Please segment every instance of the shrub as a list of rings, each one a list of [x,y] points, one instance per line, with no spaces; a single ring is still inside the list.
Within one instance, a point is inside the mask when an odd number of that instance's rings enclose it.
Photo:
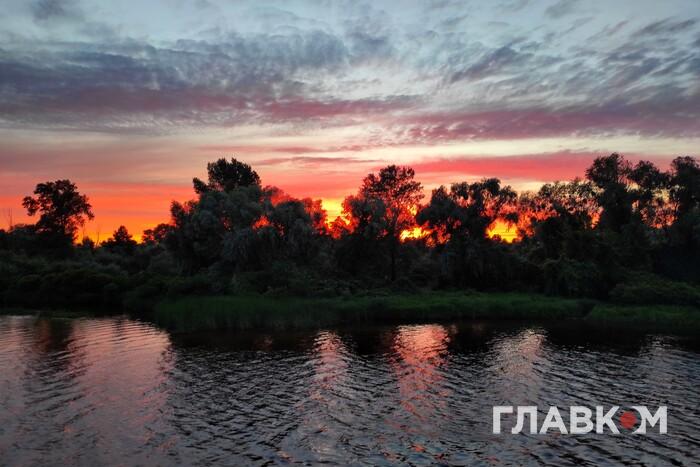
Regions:
[[[545,287],[545,292],[548,294],[572,297],[599,297],[605,294],[606,290],[601,273],[595,264],[586,262],[582,262],[565,258],[561,258],[556,260],[550,260],[545,262],[543,270]]]
[[[614,287],[610,293],[610,297],[614,302],[622,304],[641,305],[657,304],[662,305],[688,305],[700,307],[700,289],[687,283],[668,280],[652,274],[644,273],[635,273]]]

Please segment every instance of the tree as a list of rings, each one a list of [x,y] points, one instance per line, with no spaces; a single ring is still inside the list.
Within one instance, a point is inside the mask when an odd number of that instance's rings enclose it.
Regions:
[[[633,197],[628,188],[628,178],[632,169],[629,163],[616,152],[608,156],[596,158],[593,163],[586,171],[586,178],[592,182],[598,189],[597,197],[598,203],[602,209],[599,226],[619,233],[623,226],[631,221]]]
[[[586,255],[591,243],[589,239],[594,221],[598,218],[600,209],[597,203],[595,189],[592,183],[577,178],[570,182],[556,182],[543,185],[535,195],[522,194],[519,200],[519,206],[521,226],[520,230],[524,237],[531,238],[546,258],[557,258],[563,255],[571,255],[576,258]]]
[[[38,233],[46,234],[60,242],[65,241],[70,244],[74,241],[78,230],[86,221],[94,218],[91,206],[86,196],[79,193],[75,184],[67,180],[58,180],[53,182],[47,182],[36,185],[33,196],[26,196],[23,200],[23,205],[31,217],[40,212],[40,216],[36,226]]]
[[[700,165],[696,159],[692,157],[687,156],[677,158],[672,161],[670,177],[670,198],[675,208],[675,215],[676,219],[682,218],[694,209],[700,208]]]
[[[438,236],[437,240],[446,241],[454,237],[468,237],[474,240],[482,240],[487,238],[487,229],[497,218],[503,218],[507,221],[513,223],[517,220],[516,204],[517,194],[508,186],[500,186],[500,180],[491,178],[470,184],[466,182],[456,183],[452,185],[449,191],[443,186],[433,191],[430,203],[418,212],[416,217],[419,224],[428,228]]]
[[[207,164],[208,180],[208,184],[197,178],[193,178],[194,191],[199,194],[210,191],[219,191],[228,192],[240,187],[245,187],[253,185],[260,185],[260,178],[256,172],[249,165],[232,158],[230,162],[223,158]]]
[[[174,226],[164,223],[160,223],[153,228],[144,230],[142,236],[142,240],[144,244],[152,245],[156,245],[165,242],[167,236]]]
[[[402,233],[415,226],[415,213],[423,196],[421,183],[414,180],[415,174],[413,168],[390,165],[380,170],[378,174],[369,174],[364,178],[357,196],[346,198],[343,205],[344,213],[349,219],[355,233],[379,241],[387,241],[389,245],[390,275],[392,281],[396,280],[396,261]]]
[[[635,205],[635,211],[640,217],[645,224],[651,227],[658,227],[666,224],[670,221],[666,208],[666,201],[664,197],[664,193],[668,187],[669,176],[657,168],[652,162],[646,161],[641,161],[629,172],[629,180],[634,183],[636,187],[632,190],[632,194]]]
[[[672,228],[673,243],[682,245],[686,257],[695,259],[700,249],[700,165],[697,160],[691,157],[679,157],[672,161],[669,177],[669,194],[674,214],[674,222]],[[693,255],[686,255],[692,251]]]
[[[513,224],[517,221],[516,194],[509,186],[502,186],[497,178],[491,178],[472,183],[453,183],[449,190],[444,185],[433,191],[429,204],[421,209],[416,216],[417,222],[424,228],[431,232],[445,275],[455,285],[463,285],[485,287],[500,273],[502,279],[504,273],[512,273],[513,267],[503,266],[507,271],[499,270],[499,264],[504,265],[508,260],[496,243],[488,241],[487,231],[489,226],[497,219],[501,218]]]
[[[102,246],[112,251],[130,254],[135,250],[137,243],[124,225],[120,225],[114,232],[112,237],[102,243]]]

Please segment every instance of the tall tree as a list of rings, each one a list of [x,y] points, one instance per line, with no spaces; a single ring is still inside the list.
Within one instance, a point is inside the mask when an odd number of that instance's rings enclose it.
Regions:
[[[545,258],[557,258],[563,255],[570,254],[577,257],[582,256],[579,252],[588,250],[584,248],[590,244],[588,236],[592,231],[593,222],[598,218],[600,209],[597,203],[596,194],[593,184],[588,181],[582,181],[577,178],[570,182],[556,182],[543,185],[537,193],[533,195],[524,194],[520,196],[518,208],[520,212],[521,232],[524,237],[531,237],[537,245],[541,247]]]
[[[228,192],[240,187],[245,187],[253,185],[260,185],[260,178],[256,172],[249,165],[232,158],[230,162],[223,158],[207,164],[208,180],[207,184],[198,178],[193,179],[194,190],[199,194],[210,191],[219,191]]]
[[[685,156],[674,159],[671,164],[670,183],[670,196],[675,208],[675,215],[677,219],[684,216],[694,209],[700,207],[700,165],[694,157]]]
[[[502,218],[513,224],[517,221],[516,194],[509,186],[501,186],[499,179],[491,178],[472,183],[463,182],[453,184],[449,190],[443,186],[433,191],[429,204],[420,210],[416,217],[419,224],[430,231],[438,247],[436,251],[441,258],[442,268],[453,284],[463,286],[478,287],[487,286],[499,272],[497,264],[501,263],[504,258],[499,252],[498,245],[487,241],[488,227],[497,219]]]
[[[79,228],[84,225],[86,221],[94,218],[91,206],[86,196],[79,193],[75,184],[67,180],[57,180],[53,182],[47,182],[38,184],[33,192],[35,196],[26,196],[23,200],[23,204],[30,216],[40,213],[36,227],[38,232],[50,235],[58,239],[63,238],[69,243],[75,240],[76,234]]]
[[[456,183],[452,185],[449,191],[443,186],[433,191],[430,203],[422,209],[417,216],[418,223],[426,226],[444,240],[448,240],[454,237],[468,237],[474,240],[486,239],[488,227],[497,219],[503,217],[509,222],[515,222],[517,218],[516,206],[517,194],[510,186],[501,186],[499,179],[489,178],[470,184],[466,182]]]
[[[635,212],[645,224],[651,227],[657,227],[667,224],[670,216],[667,215],[665,193],[668,186],[669,178],[668,174],[663,172],[651,162],[647,161],[640,161],[629,171],[629,180],[634,183],[635,188],[632,190],[632,194],[635,206]]]
[[[344,213],[350,220],[356,234],[380,241],[387,241],[390,264],[390,277],[393,282],[396,278],[396,261],[402,233],[407,230],[415,227],[415,213],[423,196],[421,183],[415,180],[415,173],[413,168],[391,165],[381,169],[378,174],[371,173],[364,178],[357,196],[347,198],[344,203]]]
[[[599,224],[602,228],[606,228],[617,232],[621,231],[622,227],[630,222],[632,214],[633,197],[628,188],[628,178],[632,169],[628,161],[618,154],[614,153],[609,156],[599,157],[595,159],[593,163],[586,171],[586,178],[592,182],[598,189],[597,198],[602,211]]]
[[[687,253],[693,252],[697,256],[700,251],[700,165],[696,159],[691,157],[680,157],[673,160],[671,166],[669,185],[670,200],[674,214],[673,232],[674,242],[680,243]],[[685,255],[696,260],[696,256]]]

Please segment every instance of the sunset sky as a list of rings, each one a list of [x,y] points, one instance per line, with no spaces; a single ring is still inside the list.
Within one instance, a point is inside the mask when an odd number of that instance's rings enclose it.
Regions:
[[[8,226],[10,209],[14,223],[28,221],[20,202],[40,182],[69,177],[91,200],[97,218],[87,226],[87,233],[105,238],[122,223],[135,234],[168,218],[169,201],[192,199],[191,177],[204,177],[207,161],[233,156],[254,166],[265,184],[276,185],[294,196],[322,198],[331,216],[338,215],[340,199],[356,191],[362,176],[390,163],[411,165],[428,190],[442,183],[497,176],[518,190],[536,188],[544,182],[580,176],[595,156],[618,151],[630,159],[650,159],[665,168],[671,157],[700,154],[700,2],[696,0],[597,1],[593,0],[415,1],[282,1],[164,0],[160,1],[4,0],[0,29],[0,227]]]

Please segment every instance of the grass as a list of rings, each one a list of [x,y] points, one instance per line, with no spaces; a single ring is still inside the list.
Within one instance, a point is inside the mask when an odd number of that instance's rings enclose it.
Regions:
[[[586,320],[605,324],[641,327],[666,328],[676,330],[686,330],[690,332],[700,332],[700,310],[694,307],[688,306],[656,305],[642,305],[628,306],[608,304],[597,304],[586,317]]]
[[[432,292],[412,295],[368,296],[329,298],[275,298],[260,296],[235,296],[189,297],[160,303],[156,306],[155,321],[167,328],[178,331],[188,331],[214,329],[288,328],[322,327],[342,324],[415,322],[438,321],[461,319],[531,319],[535,320],[581,318],[590,312],[596,304],[589,300],[564,299],[531,294],[497,293]]]
[[[586,323],[614,326],[696,333],[700,331],[700,309],[689,306],[661,305],[621,305],[582,299],[570,299],[522,293],[431,292],[416,294],[399,294],[383,296],[356,296],[329,298],[270,297],[258,295],[232,296],[193,296],[160,302],[154,311],[154,320],[160,325],[174,331],[193,331],[223,329],[275,328],[279,329],[327,327],[337,325],[371,323],[402,323],[437,322],[463,319],[526,320],[538,321],[551,320],[579,320]],[[0,308],[0,314],[29,314],[39,316],[69,318],[95,315],[82,311]]]

